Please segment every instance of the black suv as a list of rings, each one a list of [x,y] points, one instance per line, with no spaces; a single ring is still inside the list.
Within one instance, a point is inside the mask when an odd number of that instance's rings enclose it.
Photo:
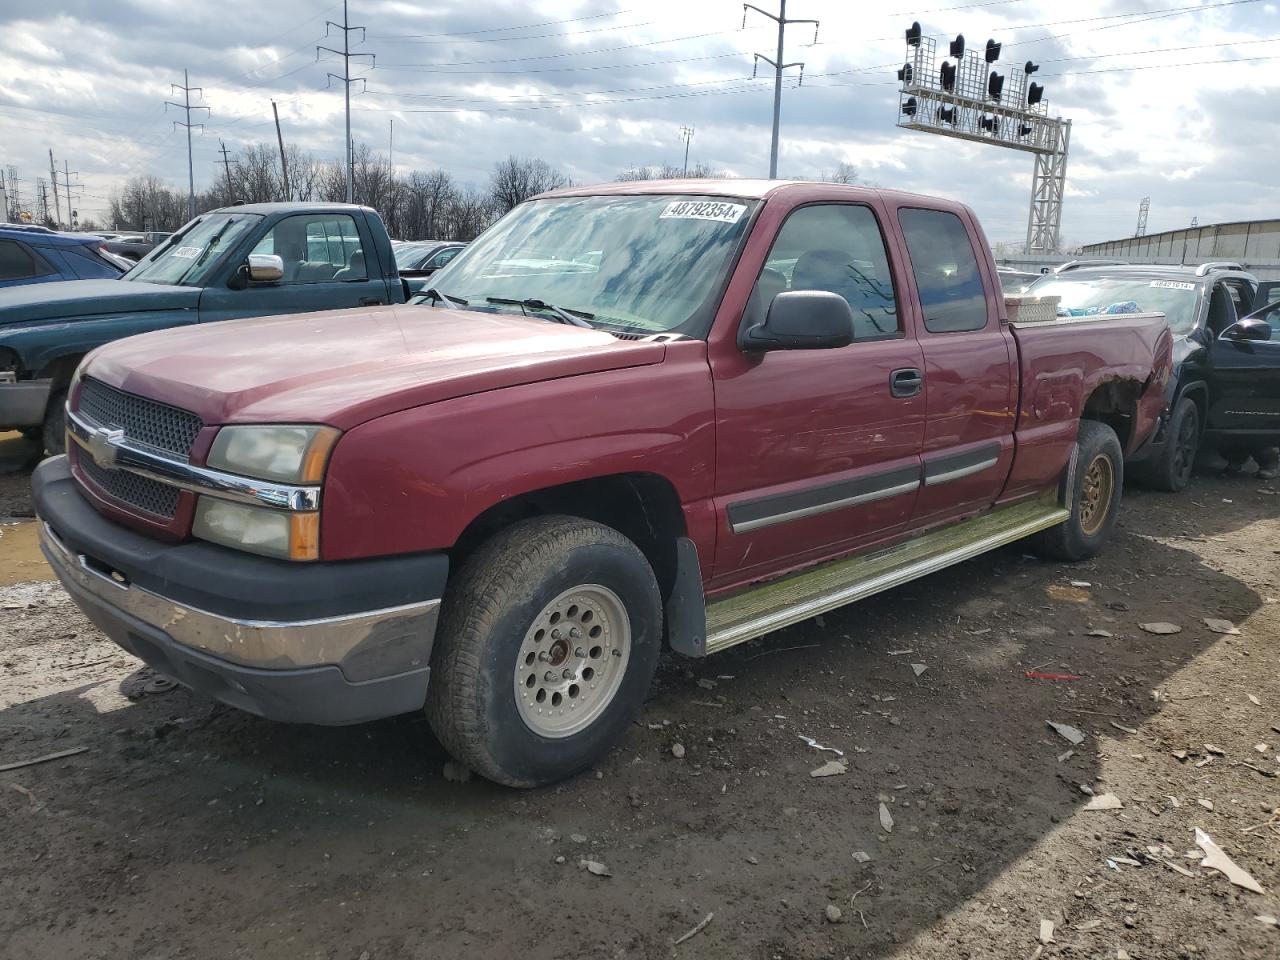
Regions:
[[[1091,262],[1065,265],[1031,285],[1028,294],[1060,297],[1059,315],[1077,316],[1139,312],[1165,312],[1174,336],[1175,377],[1171,379],[1169,413],[1151,440],[1131,458],[1136,474],[1164,490],[1179,491],[1187,485],[1200,445],[1218,450],[1232,465],[1241,466],[1253,455],[1263,477],[1275,476],[1276,445],[1280,443],[1280,310],[1280,282],[1261,283],[1236,263],[1216,262],[1188,266]]]

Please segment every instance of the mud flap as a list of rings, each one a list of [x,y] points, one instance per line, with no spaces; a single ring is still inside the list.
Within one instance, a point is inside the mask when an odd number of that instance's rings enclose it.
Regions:
[[[691,539],[682,537],[676,540],[676,570],[672,591],[666,603],[665,613],[667,637],[670,647],[677,652],[692,657],[706,656],[707,621],[700,565],[696,547]]]

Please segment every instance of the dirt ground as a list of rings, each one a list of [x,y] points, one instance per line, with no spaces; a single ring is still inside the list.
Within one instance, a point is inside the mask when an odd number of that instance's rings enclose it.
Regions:
[[[1129,488],[1117,536],[1098,560],[1070,567],[1034,560],[1016,546],[704,661],[667,657],[640,722],[595,771],[558,787],[526,793],[443,778],[444,755],[420,716],[343,729],[281,726],[217,706],[184,690],[144,694],[148,675],[83,619],[34,555],[30,522],[0,526],[0,765],[82,747],[77,755],[0,774],[0,955],[31,960],[207,957],[385,960],[392,958],[792,958],[1278,957],[1280,902],[1280,482],[1207,474],[1179,497]],[[31,515],[19,440],[0,440],[0,517]],[[1200,865],[1199,826],[1267,892],[1250,893]],[[848,773],[816,779],[811,772],[834,758],[801,737],[845,751]],[[1073,748],[1048,722],[1077,726],[1086,739]],[[1090,810],[1091,794],[1118,797],[1122,809]],[[1212,633],[1204,618],[1232,620],[1239,635]],[[1170,622],[1181,632],[1158,636],[1138,626]],[[1027,679],[1026,671],[1078,675],[1078,680]],[[606,865],[607,878],[580,868],[584,859]],[[696,936],[674,942],[712,914]]]

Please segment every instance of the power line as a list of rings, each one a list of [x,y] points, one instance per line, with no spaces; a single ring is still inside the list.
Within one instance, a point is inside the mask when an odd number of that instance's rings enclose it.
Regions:
[[[398,35],[402,37],[438,37],[461,36],[512,30],[529,29],[546,26],[589,21],[630,13],[633,9],[625,9],[580,17],[544,21],[516,26],[485,28],[481,29],[451,33],[422,34],[414,35]],[[392,39],[391,35],[373,35],[380,39]]]

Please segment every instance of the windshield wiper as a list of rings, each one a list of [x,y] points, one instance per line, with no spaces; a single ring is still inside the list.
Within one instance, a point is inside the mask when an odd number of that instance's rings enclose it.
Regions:
[[[486,297],[486,301],[492,304],[518,306],[529,309],[549,311],[557,316],[560,322],[579,327],[595,329],[589,321],[596,317],[592,313],[560,307],[535,298],[521,300],[495,297]]]
[[[182,276],[177,282],[180,284],[194,271],[200,267],[217,245],[220,239],[230,227],[232,225],[238,221],[232,216],[227,221],[210,240],[203,251],[188,270],[184,272]]]
[[[450,296],[441,292],[434,288],[429,288],[422,292],[421,296],[428,298],[434,303],[438,303],[443,302],[447,304],[465,307],[469,305],[468,301],[462,298]]]

